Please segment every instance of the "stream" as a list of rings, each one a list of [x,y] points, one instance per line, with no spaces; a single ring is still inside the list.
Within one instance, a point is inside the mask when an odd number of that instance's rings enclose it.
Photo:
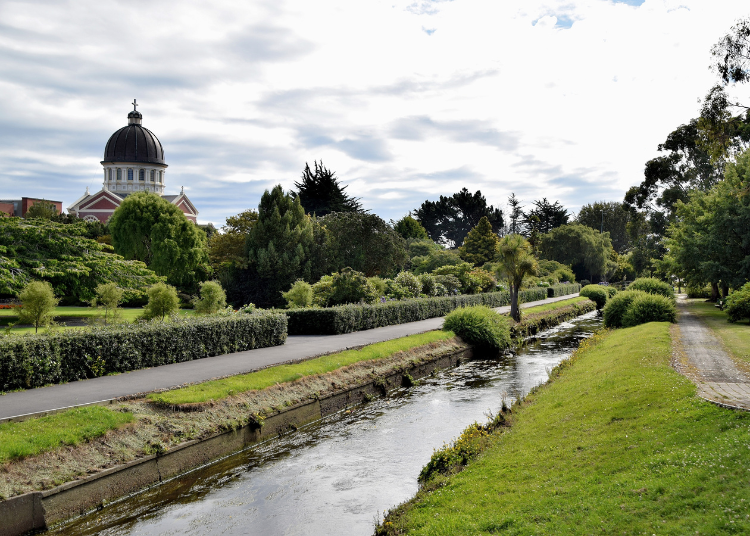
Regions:
[[[475,360],[424,379],[415,387],[399,390],[348,411],[332,415],[295,432],[264,443],[65,524],[46,533],[60,535],[267,535],[371,535],[385,510],[411,498],[418,490],[417,476],[435,449],[458,436],[472,421],[485,422],[489,413],[498,413],[504,398],[508,405],[535,386],[546,381],[548,371],[567,356],[602,324],[594,311],[539,334],[515,355]]]

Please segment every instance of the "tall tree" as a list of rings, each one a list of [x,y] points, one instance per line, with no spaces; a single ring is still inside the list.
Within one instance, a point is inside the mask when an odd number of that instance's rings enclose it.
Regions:
[[[341,186],[334,172],[324,167],[323,162],[314,161],[314,172],[306,162],[300,182],[294,182],[298,191],[292,194],[298,197],[306,213],[324,216],[332,212],[363,212],[359,199],[351,197],[345,192],[347,186]]]
[[[428,239],[429,237],[424,227],[415,219],[411,215],[407,215],[395,223],[394,228],[404,239]]]
[[[551,203],[545,198],[533,202],[534,207],[528,211],[524,212],[523,222],[528,236],[534,231],[538,233],[545,234],[555,228],[568,223],[569,216],[567,210],[557,201]]]
[[[524,217],[523,208],[520,201],[513,192],[508,199],[508,205],[510,209],[509,219],[507,228],[508,234],[524,234],[523,217]]]
[[[630,240],[627,231],[627,225],[630,220],[631,212],[624,208],[623,203],[615,202],[606,202],[605,201],[584,205],[579,212],[576,218],[577,222],[592,228],[601,232],[605,231],[609,233],[613,248],[620,254],[626,253],[630,246]]]
[[[115,211],[110,220],[109,226],[115,251],[130,261],[132,259],[144,262],[148,267],[159,275],[166,276],[169,283],[189,291],[194,291],[198,282],[207,278],[209,268],[205,233],[186,217],[180,209],[160,196],[150,192],[138,192],[128,196]]]
[[[526,277],[535,274],[537,270],[537,261],[533,255],[531,245],[521,235],[511,234],[504,237],[500,240],[498,257],[499,263],[498,274],[501,278],[505,278],[508,282],[511,301],[511,308],[510,315],[516,322],[520,322],[521,316],[518,301],[518,293]]]
[[[220,233],[215,233],[208,239],[208,254],[212,267],[216,271],[222,268],[231,268],[236,267],[243,268],[247,267],[247,258],[245,245],[246,237],[258,219],[258,214],[256,210],[250,209],[226,218],[226,223],[222,228]]]
[[[594,280],[598,278],[605,279],[608,269],[615,270],[617,265],[610,265],[612,247],[608,232],[602,233],[575,222],[554,229],[541,237],[539,251],[542,258],[572,266],[578,280],[585,279]]]
[[[503,226],[503,215],[501,210],[489,205],[479,189],[473,195],[464,187],[462,190],[449,197],[441,196],[438,201],[432,201],[426,200],[415,212],[416,218],[426,230],[431,239],[446,246],[457,247],[462,244],[468,232],[478,224],[482,217],[486,217],[491,225],[494,232],[499,233]]]
[[[477,266],[482,265],[493,260],[496,256],[498,251],[499,237],[493,231],[488,219],[486,217],[482,217],[478,225],[471,230],[467,235],[462,246],[458,248],[462,259]]]

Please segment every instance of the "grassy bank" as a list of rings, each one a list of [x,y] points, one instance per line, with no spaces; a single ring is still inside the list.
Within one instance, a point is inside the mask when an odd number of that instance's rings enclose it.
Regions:
[[[579,296],[574,298],[538,305],[533,307],[525,308],[522,307],[522,312],[524,316],[537,314],[557,309],[575,304],[578,304],[590,301],[588,298]]]
[[[750,451],[747,447],[750,416],[746,413],[722,409],[696,398],[694,386],[670,367],[671,347],[668,324],[654,323],[608,333],[601,342],[575,354],[573,361],[561,366],[553,382],[536,392],[512,412],[510,431],[490,435],[490,447],[462,472],[449,477],[436,476],[413,500],[393,510],[378,530],[380,534],[450,535],[474,534],[726,534],[750,532],[750,488],[747,484]]]
[[[734,323],[728,323],[726,312],[720,310],[712,304],[701,299],[691,299],[686,301],[687,310],[699,316],[722,342],[728,351],[740,362],[750,365],[750,322],[746,320]]]

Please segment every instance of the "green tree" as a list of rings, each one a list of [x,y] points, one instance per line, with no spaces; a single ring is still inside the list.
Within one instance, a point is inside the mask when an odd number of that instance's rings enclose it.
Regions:
[[[256,289],[258,295],[252,302],[262,304],[283,305],[281,291],[289,288],[294,281],[301,279],[310,282],[313,276],[313,268],[311,260],[316,246],[312,218],[306,215],[298,197],[294,197],[283,192],[282,186],[278,185],[270,191],[266,190],[262,196],[258,211],[258,220],[248,234],[246,243],[249,264],[259,278]]]
[[[545,198],[533,202],[534,207],[523,213],[523,223],[525,227],[527,236],[530,237],[534,231],[541,234],[547,233],[555,228],[568,223],[569,216],[567,210],[557,201],[551,203]]]
[[[513,192],[508,199],[508,205],[510,209],[508,225],[507,230],[507,234],[519,234],[523,235],[525,230],[523,223],[523,207],[521,206],[521,202]]]
[[[411,239],[428,239],[429,237],[424,227],[415,219],[410,214],[401,219],[394,225],[394,229],[406,240]]]
[[[340,270],[347,267],[371,277],[376,275],[389,276],[398,272],[404,267],[407,261],[406,241],[379,216],[371,214],[348,212],[346,213],[331,213],[319,220],[329,233],[327,248],[332,270]]]
[[[503,227],[503,215],[501,210],[488,206],[485,198],[479,190],[472,194],[465,188],[449,197],[440,196],[438,201],[425,200],[419,208],[414,211],[416,218],[426,230],[431,239],[438,243],[448,246],[457,247],[462,244],[468,232],[478,224],[482,217],[487,217],[493,229],[497,234]]]
[[[106,325],[110,319],[110,315],[112,321],[116,321],[119,316],[119,306],[122,302],[124,294],[124,290],[120,288],[113,282],[98,284],[96,288],[96,297],[91,301],[93,307],[100,307],[104,309],[104,324]]]
[[[163,282],[160,282],[150,287],[147,291],[148,297],[148,302],[141,317],[147,321],[158,317],[162,322],[168,317],[176,313],[179,308],[179,300],[176,288]]]
[[[289,291],[282,293],[283,298],[287,301],[287,308],[303,308],[312,306],[313,296],[313,289],[310,284],[302,280],[297,280],[292,286]]]
[[[109,226],[115,251],[127,259],[133,259],[141,261],[159,275],[166,276],[168,282],[184,289],[193,289],[198,282],[207,276],[208,262],[205,233],[187,218],[179,208],[160,196],[150,192],[137,192],[126,197],[111,217]]]
[[[462,246],[458,248],[461,258],[466,261],[478,266],[491,261],[496,257],[500,240],[493,230],[489,221],[486,217],[482,217],[477,226],[470,231],[467,235]]]
[[[215,314],[223,310],[227,307],[226,294],[221,285],[216,281],[206,281],[201,283],[200,288],[200,297],[194,300],[194,308],[197,314]]]
[[[314,173],[306,162],[302,175],[301,182],[294,182],[298,190],[291,195],[298,197],[306,213],[321,217],[333,212],[364,212],[358,199],[351,197],[345,193],[347,186],[341,186],[336,178],[335,173],[324,167],[323,162],[314,161]]]
[[[248,262],[245,245],[248,234],[259,218],[256,210],[248,209],[234,216],[227,217],[225,225],[221,227],[221,232],[214,233],[208,241],[208,255],[212,268],[217,271],[223,268],[231,268],[235,267],[246,268]]]
[[[42,281],[32,281],[26,285],[19,295],[22,306],[19,315],[19,323],[31,323],[35,328],[35,333],[38,333],[39,326],[47,326],[52,323],[54,310],[59,301],[55,296],[52,287],[48,282]]]
[[[524,279],[535,274],[537,270],[537,262],[533,255],[530,243],[519,234],[511,234],[502,238],[499,243],[498,268],[498,276],[505,279],[508,283],[511,302],[511,308],[510,315],[516,322],[520,322],[521,316],[518,301],[518,294]]]
[[[578,280],[587,278],[591,280],[606,278],[607,272],[616,270],[616,263],[611,260],[612,245],[608,233],[601,233],[581,224],[575,223],[560,226],[541,236],[539,251],[542,258],[556,261],[563,264],[572,266]]]
[[[57,215],[57,209],[56,205],[45,200],[40,200],[42,201],[35,202],[27,211],[24,217],[28,219],[35,218],[40,218],[49,220]]]
[[[581,224],[585,225],[601,232],[608,231],[614,250],[621,254],[626,252],[630,246],[630,240],[627,231],[627,225],[630,220],[630,212],[619,202],[602,202],[588,204],[583,206],[576,217],[576,221]]]

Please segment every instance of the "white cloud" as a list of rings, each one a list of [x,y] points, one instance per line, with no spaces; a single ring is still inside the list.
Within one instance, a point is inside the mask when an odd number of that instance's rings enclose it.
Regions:
[[[513,190],[528,203],[539,198],[557,199],[576,212],[586,201],[621,199],[628,187],[641,181],[643,166],[670,131],[697,114],[697,102],[714,82],[708,50],[745,11],[738,2],[649,0],[637,6],[603,0],[568,1],[420,0],[304,1],[225,2],[80,1],[0,3],[0,131],[4,164],[0,170],[1,197],[42,196],[72,202],[87,185],[101,182],[100,159],[107,137],[123,124],[133,96],[140,101],[145,125],[161,138],[169,165],[167,189],[176,192],[183,183],[201,212],[201,220],[222,223],[225,217],[257,204],[263,189],[278,183],[291,189],[306,162],[322,159],[369,209],[387,219],[396,219],[426,200],[467,188],[481,188],[490,203],[500,207]]]

